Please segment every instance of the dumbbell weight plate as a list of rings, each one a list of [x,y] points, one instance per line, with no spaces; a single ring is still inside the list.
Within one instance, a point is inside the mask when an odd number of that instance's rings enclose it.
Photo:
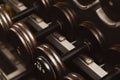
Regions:
[[[11,42],[16,49],[17,49],[18,53],[18,55],[22,58],[27,60],[28,59],[29,61],[29,57],[30,59],[33,55],[33,51],[36,45],[36,43],[34,42],[36,42],[33,37],[32,34],[29,33],[28,31],[29,31],[27,27],[25,27],[25,25],[21,23],[15,23],[17,24],[13,25],[12,29],[11,27],[9,31],[10,37],[9,35]]]
[[[9,26],[10,24],[11,26],[12,22],[9,16],[5,10],[4,10],[2,6],[0,6],[0,33],[3,38],[6,34],[8,32]],[[5,35],[3,35],[4,33]]]
[[[36,45],[37,44],[35,39],[33,35],[32,35],[30,31],[25,24],[21,23],[17,23],[17,25],[22,26],[20,27],[22,30],[23,31],[27,34],[23,34],[26,36],[27,40],[27,42],[28,40],[31,48],[32,49],[34,49]]]
[[[60,59],[59,55],[57,55],[57,54],[51,46],[47,44],[43,44],[43,45],[38,46],[36,52],[35,52],[40,58],[40,56],[46,58],[49,62],[54,70],[55,71],[51,71],[56,73],[55,74],[54,79],[51,80],[62,80],[60,79],[64,76],[65,68],[61,60]],[[53,74],[55,73],[50,73]]]
[[[13,23],[12,22],[8,14],[4,9],[3,6],[0,6],[1,17],[4,16],[3,19],[7,21],[3,21],[7,23],[6,24],[7,28],[9,28],[9,25]]]
[[[49,61],[45,60],[47,59],[42,56],[38,56],[40,57],[36,57],[38,58],[36,59],[34,64],[35,66],[36,73],[38,74],[38,78],[40,78],[42,80],[52,80],[56,79],[56,75],[53,68],[50,64]]]

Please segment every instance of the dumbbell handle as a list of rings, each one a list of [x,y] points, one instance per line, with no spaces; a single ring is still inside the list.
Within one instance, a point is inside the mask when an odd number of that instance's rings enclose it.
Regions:
[[[52,23],[46,28],[42,30],[41,30],[35,34],[35,36],[36,40],[40,40],[44,38],[48,35],[55,31],[55,30],[60,28],[61,25],[59,23],[55,22]]]
[[[34,6],[21,12],[18,14],[15,15],[10,19],[14,22],[16,22],[26,17],[27,16],[31,15],[33,11],[34,12],[39,6],[35,5],[37,6]]]
[[[27,16],[31,15],[33,12],[40,8],[40,9],[43,8],[43,5],[49,3],[49,5],[53,4],[57,2],[58,2],[58,0],[54,1],[55,0],[51,1],[53,0],[47,0],[48,2],[47,3],[39,2],[39,0],[37,1],[34,3],[33,2],[33,6],[28,9],[25,10],[19,13],[11,18],[12,20],[12,21],[16,22],[26,17]],[[39,3],[40,3],[40,4],[39,5]],[[48,7],[47,6],[47,8],[48,8]]]
[[[11,18],[12,21],[15,22],[16,22],[26,17],[27,16],[28,16],[37,8],[33,7],[32,8],[25,10],[16,15],[15,15],[12,17]]]
[[[83,53],[84,51],[89,50],[89,49],[91,45],[89,42],[84,42],[80,44],[79,47],[76,48],[67,53],[63,54],[61,58],[62,58],[62,61],[67,62],[69,60],[73,59],[75,57],[79,56],[79,53]]]

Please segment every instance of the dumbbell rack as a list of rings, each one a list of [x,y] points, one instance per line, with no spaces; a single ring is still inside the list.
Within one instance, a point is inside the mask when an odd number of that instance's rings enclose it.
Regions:
[[[93,58],[87,55],[84,55],[82,54],[76,58],[74,59],[76,60],[71,61],[75,64],[75,68],[76,66],[80,72],[81,70],[90,77],[91,77],[92,80],[99,80],[109,74],[104,68],[103,69],[104,64],[98,65],[100,64],[97,64]],[[58,51],[60,51],[64,54],[70,51],[75,48],[76,48],[74,44],[75,43],[77,42],[75,41],[71,42],[67,40],[64,36],[56,32],[53,32],[52,34],[47,37],[47,41],[58,49]],[[41,18],[34,14],[31,15],[25,19],[29,20],[27,22],[32,25],[35,29],[39,31],[47,27],[47,24],[45,23],[41,24]],[[13,8],[16,12],[20,12],[28,8],[22,3],[16,0],[4,0],[5,3],[7,3],[13,7]],[[18,76],[22,73],[26,72],[26,68],[21,64],[20,64],[22,67],[23,71],[20,71],[22,72],[14,77]],[[10,79],[6,79],[8,80],[12,80],[14,78],[8,78]],[[40,26],[42,25],[45,24],[45,26],[43,27]]]
[[[67,40],[66,40],[64,36],[61,36],[61,35],[57,33],[53,33],[53,35],[49,36],[48,35],[48,40],[54,45],[56,46],[59,45],[58,48],[59,49],[64,53],[65,53],[73,49],[74,47],[75,49],[75,46]],[[107,72],[105,71],[98,65],[93,61],[93,63],[92,61],[90,66],[85,64],[86,63],[80,63],[85,66],[81,67],[86,70],[87,70],[88,68],[90,72],[89,73],[90,76],[94,76],[92,77],[96,80],[97,79],[99,79],[105,76],[106,74],[107,76]],[[32,24],[32,26],[33,26],[37,28],[38,27],[42,27],[38,25],[40,25],[38,22],[40,21],[41,21],[39,17],[33,15],[32,15],[28,18],[30,18],[28,22]],[[100,70],[96,72],[96,70],[93,71],[93,70],[95,66],[96,67]],[[64,39],[60,41],[59,39],[62,38]],[[37,21],[34,20],[39,20],[38,21],[37,23]],[[94,66],[94,67],[90,67],[93,66]],[[95,74],[90,74],[93,73]],[[36,17],[36,19],[34,18]],[[51,42],[52,41],[54,42]],[[85,68],[86,66],[86,69]],[[87,72],[88,74],[88,71]],[[101,75],[102,74],[104,75]]]

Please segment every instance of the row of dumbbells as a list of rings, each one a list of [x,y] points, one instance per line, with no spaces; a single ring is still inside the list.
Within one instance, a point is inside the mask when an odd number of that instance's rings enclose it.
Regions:
[[[62,2],[59,2],[49,8],[52,10],[49,10],[51,15],[49,16],[50,18],[51,19],[49,23],[46,22],[42,20],[41,19],[41,23],[45,23],[47,26],[47,28],[41,30],[36,33],[32,33],[32,30],[27,29],[31,26],[22,22],[19,22],[12,25],[12,22],[16,22],[29,15],[35,10],[40,11],[41,13],[41,8],[40,4],[34,4],[34,7],[31,8],[22,12],[11,18],[7,15],[3,8],[1,6],[1,33],[3,33],[2,35],[7,33],[8,34],[9,32],[9,39],[11,39],[12,43],[16,47],[19,54],[22,58],[25,58],[29,56],[29,58],[34,59],[35,59],[37,67],[40,69],[41,67],[49,69],[47,74],[51,79],[52,80],[57,78],[61,78],[61,76],[63,76],[65,72],[66,71],[64,67],[65,67],[63,62],[65,62],[69,61],[81,53],[82,51],[87,50],[93,52],[100,51],[103,49],[108,47],[105,40],[107,38],[108,41],[114,37],[110,36],[108,38],[108,35],[113,31],[118,31],[120,30],[115,27],[117,26],[114,26],[114,29],[107,26],[102,28],[101,27],[97,27],[90,21],[82,21],[81,23],[80,17],[77,16],[81,13],[79,13],[73,8],[75,7],[71,7],[70,4]],[[77,47],[73,50],[63,55],[62,54],[62,58],[59,57],[52,47],[46,44],[41,44],[40,47],[38,43],[41,43],[44,39],[44,38],[53,32],[55,31],[58,31],[67,37],[68,40],[77,40],[78,44],[79,43]],[[118,39],[116,39],[117,43],[115,42],[113,42],[117,44],[119,43]],[[44,72],[41,72],[41,74],[43,73],[44,75]],[[37,48],[36,50],[36,46],[38,46]],[[107,32],[110,31],[112,31],[111,32]],[[78,80],[80,80],[79,77]],[[72,79],[75,80],[77,79]],[[54,19],[53,17],[54,15]],[[35,54],[34,52],[35,50]],[[47,67],[46,65],[47,63]]]
[[[81,22],[81,20],[86,20],[95,21],[93,22],[97,23],[97,28],[100,28],[100,31],[104,34],[106,39],[107,39],[108,43],[111,44],[114,42],[119,43],[119,39],[117,38],[116,40],[116,36],[113,35],[115,35],[119,34],[119,29],[116,28],[119,28],[119,15],[116,16],[119,12],[119,10],[118,13],[117,13],[115,8],[119,9],[118,8],[119,6],[119,1],[115,0],[117,1],[111,1],[112,4],[117,5],[118,5],[117,7],[115,6],[110,6],[115,9],[111,9],[113,10],[111,11],[115,13],[112,15],[115,15],[117,19],[117,20],[114,21],[114,18],[113,20],[107,16],[108,15],[104,12],[104,8],[106,7],[101,7],[100,4],[101,3],[103,2],[105,4],[106,2],[106,5],[109,1],[108,2],[104,1],[98,1],[98,0],[91,2],[91,5],[90,4],[88,5],[92,7],[85,8],[87,9],[83,10],[85,9],[81,9],[83,7],[81,6],[80,5],[82,1],[73,1],[73,2],[75,6],[75,2],[77,7],[76,7],[70,12],[69,13],[70,9],[70,8],[67,9],[66,12],[62,12],[65,10],[62,10],[58,13],[56,9],[56,8],[60,8],[56,6],[60,6],[59,4],[52,7],[52,5],[60,1],[53,2],[55,1],[51,1],[47,0],[49,1],[35,1],[37,2],[31,1],[34,3],[31,8],[28,9],[24,11],[19,13],[16,15],[12,17],[10,17],[2,8],[1,11],[2,11],[1,16],[1,27],[0,31],[2,35],[7,34],[7,32],[12,24],[14,23],[12,22],[16,22],[26,17],[27,16],[28,16],[34,12],[34,11],[40,15],[40,17],[43,17],[43,14],[45,17],[49,17],[46,19],[50,19],[49,23],[50,22],[52,22],[53,25],[55,25],[59,24],[59,26],[64,23],[65,23],[64,26],[67,25],[67,26],[69,25],[72,27],[66,28],[61,30],[65,33],[66,33],[67,37],[68,37],[73,40],[75,32],[72,30],[74,29],[73,26],[75,26]],[[114,40],[109,40],[109,37],[112,37],[108,35],[112,35],[114,36]],[[60,14],[64,14],[62,15],[66,18],[60,18],[59,14],[60,15],[62,16],[61,17],[63,16]],[[59,19],[61,20],[55,21],[53,20],[57,20],[55,19]],[[94,16],[94,18],[92,18],[90,17],[92,16]],[[47,13],[51,14],[52,15],[48,15]],[[106,23],[106,25],[105,25],[102,23]],[[93,3],[95,4],[93,6],[92,2]],[[68,7],[71,7],[70,4]],[[107,9],[109,9],[109,5]],[[76,8],[80,8],[80,9],[76,9]],[[68,1],[69,3],[71,2],[69,1]],[[42,11],[42,12],[39,11],[43,10]],[[70,15],[69,16],[69,17],[66,16]],[[53,15],[54,17],[54,18],[52,17]],[[86,7],[87,7],[87,6],[83,6]],[[95,11],[94,13],[92,12]],[[68,14],[66,13],[69,12]],[[65,22],[62,21],[67,21]],[[115,28],[113,29],[110,28]],[[112,33],[115,32],[114,34]],[[96,15],[97,13],[97,17]],[[90,15],[91,15],[91,16],[88,16]],[[106,29],[107,27],[107,31]],[[89,3],[89,0],[88,2]],[[51,9],[52,8],[54,9]],[[91,10],[92,9],[94,10]],[[89,14],[86,14],[87,13]],[[84,14],[86,15],[83,15]],[[54,16],[55,15],[57,16]],[[118,30],[115,30],[116,29]],[[70,32],[67,32],[68,31]]]
[[[59,65],[60,58],[58,58],[58,55],[54,53],[54,50],[50,49],[50,52],[47,53],[49,54],[51,53],[52,54],[50,60],[53,56],[53,58],[57,63],[55,64],[51,64],[49,65],[50,64],[46,63],[46,61],[42,61],[42,58],[40,57],[38,57],[36,62],[35,65],[39,71],[37,72],[40,72],[41,75],[40,79],[44,80],[48,79],[46,80],[51,80],[56,79],[54,80],[61,79],[59,80],[63,79],[68,80],[74,79],[72,80],[81,79],[85,80],[84,79],[83,77],[78,74],[74,73],[67,74],[64,69],[65,69],[65,68],[62,62],[60,62],[61,64]],[[12,30],[11,28],[12,36],[9,38],[13,39],[11,38],[16,39],[17,37],[17,40],[13,40],[14,42],[15,43],[12,43],[17,46],[19,55],[23,58],[25,57],[27,59],[28,57],[28,54],[30,54],[29,58],[30,56],[31,57],[33,53],[33,47],[34,47],[38,44],[35,44],[37,42],[35,41],[34,38],[31,33],[24,24],[21,23],[17,23],[13,26],[15,26]],[[27,37],[28,39],[30,34],[30,39],[32,38],[33,40],[32,40],[33,42],[31,43],[30,41],[29,44],[32,44],[32,45],[29,45],[32,46],[32,50],[30,47],[30,50],[28,45],[27,47],[26,44],[28,44],[28,43],[24,44],[24,41],[26,42],[30,40],[28,40],[26,40],[26,36]],[[24,39],[23,40],[24,40],[22,43],[21,42],[22,40],[20,38],[20,37]],[[16,45],[17,41],[19,43],[21,43],[19,44]],[[15,33],[13,29],[15,29],[16,26],[16,28]],[[23,34],[27,35],[25,36],[25,39]],[[54,55],[56,55],[55,59],[54,59]],[[50,66],[56,66],[54,68]],[[48,50],[50,47],[46,45],[46,47],[49,47]],[[28,32],[29,33],[24,34],[26,33],[24,32]],[[57,57],[59,60],[56,60]],[[45,32],[42,34],[46,34]],[[3,10],[2,7],[1,10]],[[6,30],[5,34],[7,32]],[[47,60],[44,58],[43,58],[43,59]],[[39,68],[44,68],[42,69],[41,69]],[[28,51],[27,48],[29,49]],[[26,54],[27,54],[27,55],[23,55]],[[28,61],[29,60],[31,59],[28,59]],[[7,37],[6,39],[8,39]],[[26,53],[26,49],[27,51]],[[47,69],[43,69],[45,68]],[[20,33],[17,33],[18,32]],[[33,44],[32,43],[35,43]],[[21,45],[23,46],[20,46]],[[62,66],[64,67],[61,67]],[[46,71],[43,71],[44,70]],[[45,79],[42,79],[43,78]]]

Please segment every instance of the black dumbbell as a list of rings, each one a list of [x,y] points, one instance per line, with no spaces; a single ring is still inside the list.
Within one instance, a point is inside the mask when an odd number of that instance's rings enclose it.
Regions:
[[[33,6],[19,13],[18,13],[15,15],[11,17],[10,17],[7,13],[2,7],[1,5],[0,10],[0,21],[1,19],[0,27],[0,31],[2,35],[6,34],[9,28],[12,26],[13,22],[16,22],[28,16],[34,12],[35,11],[42,13],[41,11],[42,9],[46,10],[55,3],[57,2],[53,0],[43,0],[45,1],[41,0],[37,0],[39,1],[35,1],[33,4]]]
[[[63,78],[63,76],[65,76],[67,71],[66,70],[65,65],[64,67],[64,63],[61,62],[63,61],[61,61],[59,56],[51,46],[47,44],[42,44],[44,45],[41,45],[38,47],[39,51],[37,55],[36,53],[36,59],[35,57],[34,63],[36,70],[37,71],[39,75],[42,80],[62,80]],[[42,55],[37,57],[38,54]]]
[[[81,23],[79,26],[78,30],[76,31],[78,31],[78,35],[81,35],[76,37],[78,37],[77,41],[78,43],[78,44],[75,49],[74,49],[67,53],[62,55],[62,60],[67,62],[68,61],[74,58],[75,56],[76,58],[79,54],[77,53],[81,53],[85,51],[94,52],[98,51],[102,51],[104,47],[105,49],[106,47],[106,42],[104,36],[99,29],[95,27],[96,26],[91,23],[84,21],[86,22]]]
[[[34,47],[37,45],[36,42],[42,40],[48,35],[55,31],[56,30],[62,31],[63,34],[64,32],[64,36],[65,34],[67,38],[70,39],[73,37],[75,37],[74,33],[74,29],[77,21],[74,20],[76,20],[76,16],[74,10],[69,7],[68,6],[67,4],[63,3],[59,3],[54,6],[55,10],[54,8],[55,11],[54,14],[57,11],[59,15],[58,14],[59,18],[59,19],[56,20],[58,21],[52,22],[49,24],[48,23],[48,27],[36,33],[35,36],[33,36],[29,29],[26,27],[27,26],[21,23],[15,23],[17,24],[13,25],[12,29],[11,27],[9,33],[10,34],[10,38],[11,38],[14,44],[14,45],[19,46],[18,49],[22,54],[25,53],[27,54],[28,53],[32,54],[33,50],[34,52]],[[57,16],[57,13],[56,14]]]
[[[38,74],[42,80],[48,80],[48,79],[52,80],[50,79],[55,80],[70,80],[68,79],[77,80],[84,80],[84,79],[81,75],[70,73],[72,74],[68,74],[68,71],[65,66],[61,59],[54,49],[54,47],[53,49],[50,45],[46,44],[43,44],[38,47],[37,48],[36,57],[34,61],[35,61],[34,64],[36,69],[38,73]]]
[[[25,27],[27,26],[22,23],[18,23],[12,26],[14,27],[10,29],[12,32],[10,32],[10,36],[11,44],[15,47],[17,51],[20,56],[25,58],[25,56],[31,55],[32,55],[34,49],[36,45],[36,41],[34,37],[31,33],[29,29]],[[20,46],[17,46],[18,45]],[[26,54],[27,52],[27,55]]]

